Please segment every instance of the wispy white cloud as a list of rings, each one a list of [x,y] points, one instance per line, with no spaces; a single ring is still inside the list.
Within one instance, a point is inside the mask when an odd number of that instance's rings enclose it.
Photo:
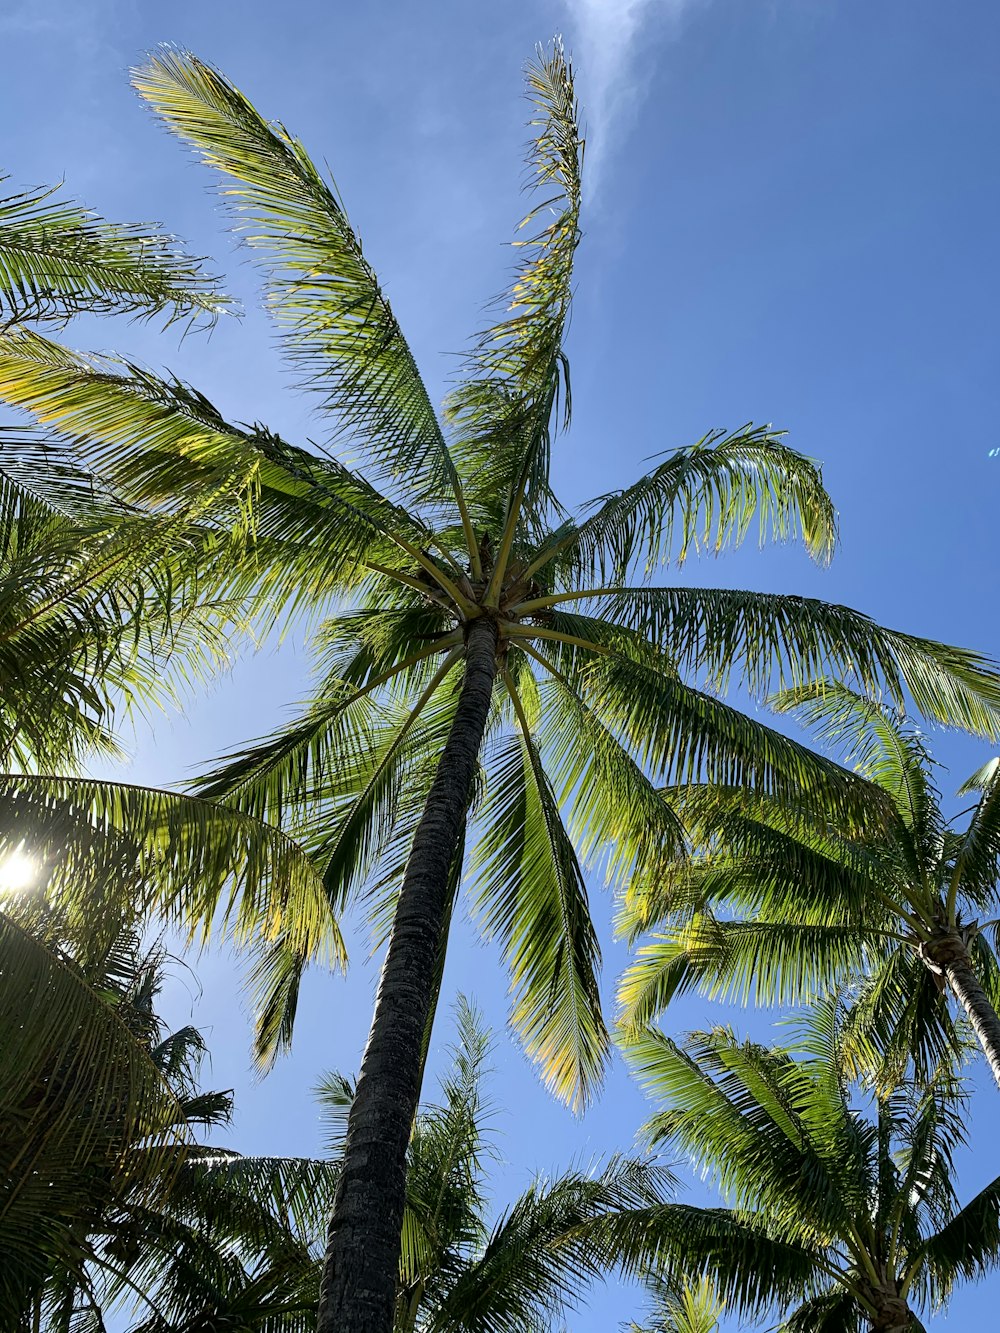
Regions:
[[[675,34],[682,13],[696,4],[704,4],[707,0],[563,0],[572,25],[566,36],[579,70],[578,84],[587,126],[588,190],[594,192],[614,133],[622,131],[643,93],[648,70],[643,71],[637,61],[641,34],[655,25],[670,35]]]

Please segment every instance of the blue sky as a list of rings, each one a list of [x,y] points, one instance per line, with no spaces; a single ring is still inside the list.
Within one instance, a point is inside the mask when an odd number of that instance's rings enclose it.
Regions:
[[[9,0],[1,7],[3,167],[20,186],[66,179],[69,190],[110,217],[160,220],[213,260],[248,308],[246,318],[185,342],[123,325],[79,325],[71,335],[79,345],[116,348],[189,377],[235,419],[263,421],[295,440],[324,430],[284,377],[244,258],[234,251],[203,172],[155,125],[130,93],[124,71],[148,48],[167,40],[220,65],[268,115],[282,118],[331,169],[435,395],[439,397],[486,300],[505,284],[525,133],[519,69],[535,43],[561,30],[578,63],[578,91],[588,112],[591,174],[571,338],[575,424],[556,457],[556,481],[570,503],[628,482],[650,454],[753,419],[786,427],[795,446],[820,459],[841,515],[842,546],[831,570],[815,570],[799,549],[746,552],[684,573],[701,582],[804,592],[855,605],[891,625],[999,653],[994,538],[1000,479],[996,328],[1000,275],[996,262],[999,11],[984,0],[949,7],[923,0],[558,0],[487,5],[450,0],[272,6],[252,0],[160,5],[129,0]],[[236,1086],[239,1112],[230,1143],[246,1151],[311,1152],[319,1142],[309,1087],[323,1068],[355,1069],[366,1033],[377,968],[358,937],[348,979],[314,978],[306,993],[295,1055],[262,1084],[249,1075],[247,1026],[229,960],[211,955],[193,964],[203,990],[180,972],[168,998],[174,1016],[208,1028],[214,1086]],[[165,783],[276,722],[303,689],[303,656],[295,640],[243,662],[205,697],[136,737],[132,780]],[[496,1194],[508,1199],[534,1170],[627,1146],[644,1114],[643,1100],[616,1068],[601,1101],[579,1122],[547,1097],[522,1057],[504,1036],[495,1055],[505,1169]],[[460,923],[446,987],[471,994],[500,1029],[507,1009],[499,963]],[[976,1096],[977,1147],[962,1178],[971,1193],[999,1166],[996,1094],[983,1084]],[[578,1333],[607,1329],[639,1310],[635,1298],[612,1286],[569,1322]],[[941,733],[934,741],[948,791],[987,757],[983,746]],[[947,1327],[985,1315],[992,1291],[987,1286],[956,1298]],[[594,884],[609,986],[625,958],[610,937],[608,904]],[[689,1003],[671,1018],[677,1029],[728,1015]]]

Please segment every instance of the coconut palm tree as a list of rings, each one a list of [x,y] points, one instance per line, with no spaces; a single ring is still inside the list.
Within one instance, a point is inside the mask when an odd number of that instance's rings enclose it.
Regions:
[[[460,1000],[452,1065],[442,1076],[439,1097],[420,1106],[409,1148],[408,1192],[394,1311],[393,1333],[534,1333],[579,1305],[588,1282],[606,1276],[616,1263],[598,1222],[634,1235],[671,1194],[672,1178],[664,1169],[644,1160],[615,1158],[597,1169],[536,1178],[500,1215],[492,1217],[485,1187],[499,1160],[490,1125],[493,1114],[483,1090],[490,1040],[472,1009]],[[352,1081],[333,1074],[319,1086],[328,1157],[318,1159],[242,1157],[209,1149],[188,1148],[157,1226],[141,1216],[133,1238],[123,1246],[121,1232],[108,1237],[117,1254],[130,1253],[129,1283],[143,1292],[130,1333],[179,1333],[197,1329],[237,1327],[247,1333],[294,1333],[315,1323],[326,1218],[341,1171],[347,1121],[354,1090]],[[105,1292],[108,1303],[128,1293],[120,1281]]]
[[[633,1333],[719,1333],[719,1322],[724,1310],[723,1302],[719,1299],[710,1280],[703,1278],[697,1284],[683,1283],[679,1292],[666,1283],[651,1278],[649,1285],[651,1296],[651,1309],[643,1323],[629,1326]]]
[[[556,499],[549,466],[553,439],[569,420],[570,392],[564,341],[579,228],[581,155],[571,70],[558,47],[528,68],[535,129],[529,164],[540,199],[523,223],[519,265],[502,315],[478,339],[439,418],[406,341],[337,195],[290,132],[265,120],[221,73],[189,54],[161,53],[134,76],[142,97],[226,179],[222,192],[264,269],[266,297],[293,365],[366,465],[364,477],[326,452],[295,448],[261,425],[232,425],[197,389],[110,358],[81,358],[31,334],[8,335],[0,344],[0,397],[27,410],[133,503],[172,510],[199,497],[201,519],[241,546],[226,592],[320,613],[317,690],[293,723],[232,758],[203,785],[204,794],[285,824],[308,842],[335,910],[361,892],[389,942],[332,1222],[320,1327],[388,1331],[393,1314],[409,1140],[450,919],[471,825],[479,835],[471,858],[475,902],[484,931],[499,940],[511,972],[514,1028],[556,1092],[579,1106],[599,1082],[609,1047],[595,978],[599,957],[580,863],[602,861],[615,881],[647,871],[681,846],[681,830],[658,784],[689,775],[851,801],[851,777],[691,683],[699,677],[720,688],[732,674],[757,693],[826,670],[915,705],[933,719],[993,736],[1000,726],[1000,677],[983,657],[881,628],[861,613],[813,600],[715,589],[635,587],[637,578],[695,547],[732,548],[758,523],[762,539],[800,536],[816,558],[831,554],[835,519],[817,467],[767,428],[714,434],[665,456],[644,478],[570,516]],[[288,1039],[302,961],[289,959],[269,1004],[264,1050]]]
[[[995,950],[1000,909],[1000,760],[990,760],[959,791],[976,796],[963,828],[948,824],[934,783],[933,762],[919,730],[892,709],[860,697],[839,683],[823,681],[785,693],[774,704],[812,728],[820,742],[836,747],[866,782],[877,818],[850,828],[842,819],[755,792],[695,787],[674,794],[673,805],[686,820],[697,853],[627,895],[622,922],[633,938],[654,931],[620,984],[624,1025],[646,1025],[677,994],[692,988],[713,997],[750,997],[765,1003],[801,1003],[824,991],[864,977],[853,1018],[897,1069],[911,1057],[926,1071],[955,1043],[942,993],[956,1000],[1000,1084],[1000,967]]]
[[[158,952],[144,951],[131,924],[109,920],[105,945],[98,953],[90,932],[77,945],[65,916],[51,910],[0,917],[0,1048],[4,1053],[0,1075],[0,1169],[0,1319],[11,1330],[36,1329],[44,1309],[54,1329],[74,1290],[89,1285],[88,1266],[111,1262],[94,1248],[101,1233],[126,1227],[129,1216],[152,1209],[168,1191],[178,1149],[188,1148],[194,1123],[217,1123],[229,1116],[229,1096],[196,1091],[193,1065],[203,1049],[199,1033],[189,1028],[167,1035],[154,1011],[162,960]]]
[[[957,1283],[982,1277],[1000,1263],[1000,1177],[962,1206],[957,1197],[954,1156],[965,1137],[964,1091],[947,1067],[926,1085],[904,1084],[879,1097],[845,1079],[839,1041],[839,1003],[826,1001],[816,1011],[791,1049],[770,1048],[737,1038],[728,1028],[696,1033],[682,1046],[650,1029],[625,1047],[627,1057],[650,1092],[666,1104],[646,1125],[650,1140],[680,1148],[715,1182],[727,1206],[702,1208],[670,1203],[649,1229],[644,1258],[669,1284],[701,1273],[711,1278],[729,1309],[754,1319],[779,1315],[782,1333],[915,1333],[927,1313],[943,1308]]]

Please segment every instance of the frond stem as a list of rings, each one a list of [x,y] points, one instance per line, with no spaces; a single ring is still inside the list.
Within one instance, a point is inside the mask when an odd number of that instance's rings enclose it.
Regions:
[[[602,656],[611,655],[611,649],[580,637],[538,626],[517,624],[504,621],[501,625],[501,633],[508,637],[520,639],[540,638],[582,648]]]

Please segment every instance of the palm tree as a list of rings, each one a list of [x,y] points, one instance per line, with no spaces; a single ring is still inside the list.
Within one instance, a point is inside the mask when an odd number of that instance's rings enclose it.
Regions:
[[[883,1053],[896,1067],[913,1057],[925,1069],[941,1058],[954,1039],[940,995],[950,992],[968,1020],[996,1078],[1000,1084],[1000,968],[995,947],[996,918],[1000,901],[1000,760],[990,760],[959,791],[977,795],[964,829],[948,826],[934,782],[932,761],[919,730],[890,708],[860,697],[839,683],[821,681],[779,696],[775,705],[814,728],[819,740],[837,746],[867,784],[875,818],[855,824],[758,793],[693,786],[672,799],[699,851],[628,896],[622,921],[633,938],[650,929],[655,932],[621,982],[622,1017],[626,1027],[647,1024],[679,993],[691,987],[711,996],[754,996],[765,1003],[801,1003],[824,991],[865,978],[852,1024],[878,1039]]]
[[[224,922],[241,941],[257,935],[262,985],[288,949],[343,961],[343,946],[313,868],[286,837],[248,817],[176,793],[76,776],[86,758],[118,754],[115,724],[123,713],[165,699],[224,660],[228,640],[258,608],[219,595],[219,566],[230,559],[217,534],[198,523],[198,503],[166,515],[126,502],[90,470],[53,454],[40,434],[0,427],[0,889],[19,876],[31,890],[30,915],[43,899],[59,916],[79,952],[84,933],[90,931],[89,952],[97,958],[127,916],[145,907],[192,931]],[[61,325],[78,313],[118,313],[173,321],[217,316],[229,303],[202,267],[155,227],[108,224],[77,205],[38,191],[0,199],[0,326],[30,339],[27,326]],[[8,975],[26,942],[18,899],[0,896],[0,919]]]
[[[4,1053],[0,1075],[0,1317],[6,1329],[37,1329],[44,1308],[51,1328],[61,1327],[57,1312],[70,1309],[74,1292],[90,1287],[92,1267],[105,1268],[112,1258],[94,1248],[101,1233],[126,1233],[130,1218],[155,1206],[169,1189],[178,1151],[187,1151],[194,1123],[216,1123],[229,1117],[228,1095],[196,1092],[193,1067],[203,1048],[199,1034],[190,1027],[168,1036],[154,1011],[162,960],[158,952],[143,951],[133,925],[108,921],[105,947],[96,952],[92,933],[77,942],[65,917],[49,909],[15,923],[11,916],[0,917],[0,1048]]]
[[[498,1156],[488,1125],[493,1113],[482,1092],[490,1041],[468,1004],[459,1002],[453,1064],[441,1080],[440,1098],[420,1107],[409,1149],[408,1191],[394,1310],[393,1333],[534,1333],[579,1304],[587,1282],[606,1276],[616,1261],[601,1228],[612,1224],[635,1239],[651,1211],[662,1206],[673,1187],[670,1173],[648,1161],[615,1158],[593,1171],[571,1170],[554,1178],[539,1177],[492,1221],[485,1188]],[[133,1261],[126,1277],[142,1294],[130,1333],[179,1333],[197,1329],[238,1327],[246,1333],[294,1333],[315,1323],[325,1221],[342,1167],[346,1126],[354,1089],[351,1081],[333,1074],[319,1088],[329,1157],[316,1159],[242,1157],[208,1149],[188,1148],[156,1229],[143,1217],[130,1246]],[[126,1294],[120,1283],[107,1293],[109,1301]]]
[[[653,1279],[648,1283],[652,1297],[650,1314],[642,1325],[634,1324],[630,1326],[631,1333],[719,1333],[719,1321],[725,1305],[718,1297],[710,1280],[703,1278],[696,1284],[684,1282],[678,1292],[669,1284]]]
[[[503,315],[479,337],[439,419],[386,298],[337,197],[294,136],[262,116],[220,73],[189,54],[162,53],[134,76],[141,95],[227,182],[223,193],[265,269],[266,297],[292,363],[368,466],[364,477],[325,453],[296,448],[262,426],[231,425],[200,391],[110,358],[84,358],[24,333],[0,341],[0,397],[27,410],[133,503],[172,509],[199,497],[201,520],[243,546],[226,591],[326,615],[318,634],[318,687],[296,721],[226,762],[202,787],[203,794],[284,824],[308,843],[335,911],[362,891],[389,944],[358,1089],[331,1231],[320,1327],[389,1330],[405,1201],[406,1154],[469,824],[480,833],[472,858],[475,903],[485,933],[498,938],[512,975],[513,1025],[555,1092],[580,1106],[600,1080],[608,1049],[596,978],[599,955],[580,862],[602,862],[616,882],[647,872],[681,846],[681,829],[657,787],[682,776],[853,799],[850,776],[689,682],[696,675],[721,688],[733,673],[755,693],[826,670],[915,705],[933,719],[992,736],[1000,730],[1000,677],[983,657],[879,627],[863,614],[814,600],[712,589],[634,587],[636,575],[700,546],[717,551],[738,544],[758,521],[762,540],[801,535],[814,557],[828,558],[835,541],[834,515],[817,467],[769,430],[750,427],[671,452],[642,479],[571,517],[558,502],[550,480],[551,444],[570,414],[564,339],[579,230],[581,154],[571,70],[558,47],[528,68],[535,129],[529,164],[542,199],[523,222],[520,262]],[[264,1052],[289,1037],[302,959],[289,959],[269,1004]]]
[[[917,1313],[943,1308],[957,1283],[982,1277],[1000,1262],[1000,1177],[962,1207],[956,1195],[954,1152],[964,1141],[964,1093],[953,1074],[943,1069],[927,1085],[903,1084],[881,1096],[850,1085],[843,1072],[838,1002],[819,1005],[793,1049],[767,1048],[720,1029],[693,1034],[682,1047],[651,1029],[626,1046],[626,1055],[646,1087],[667,1104],[645,1127],[652,1141],[678,1146],[715,1181],[728,1206],[702,1208],[670,1203],[650,1226],[642,1258],[669,1283],[700,1273],[710,1277],[729,1307],[754,1319],[778,1312],[783,1333],[912,1333],[925,1327]]]

